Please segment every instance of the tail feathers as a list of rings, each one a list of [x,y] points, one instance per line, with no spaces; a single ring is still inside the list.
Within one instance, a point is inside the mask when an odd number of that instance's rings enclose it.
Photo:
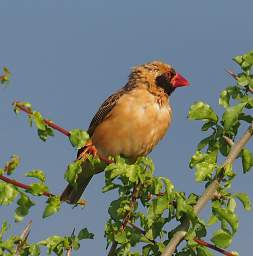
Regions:
[[[85,178],[80,175],[77,180],[77,188],[69,184],[67,186],[61,195],[61,201],[65,201],[69,203],[74,204],[78,202],[84,191],[87,186],[92,178],[92,176],[86,177]]]

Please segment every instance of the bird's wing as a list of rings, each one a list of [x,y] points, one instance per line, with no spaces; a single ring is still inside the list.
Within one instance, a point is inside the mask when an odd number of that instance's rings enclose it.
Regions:
[[[90,136],[91,138],[96,128],[108,115],[116,104],[120,97],[124,94],[126,90],[124,88],[126,87],[123,87],[123,88],[110,96],[106,99],[100,107],[95,115],[92,120],[87,131]],[[83,147],[78,150],[77,157],[78,158],[85,148],[86,147]]]
[[[99,124],[106,118],[116,104],[119,99],[124,93],[125,92],[124,89],[122,89],[113,94],[105,100],[103,104],[102,104],[93,118],[89,126],[88,131],[90,137],[93,135],[94,131]]]

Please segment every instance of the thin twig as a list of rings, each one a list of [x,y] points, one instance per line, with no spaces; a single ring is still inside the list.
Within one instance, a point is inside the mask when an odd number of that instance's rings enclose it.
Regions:
[[[238,78],[237,74],[233,71],[228,69],[225,69],[227,73],[231,76],[236,80],[238,79]]]
[[[28,185],[20,182],[13,179],[8,178],[2,175],[0,175],[0,179],[6,182],[7,183],[11,184],[17,187],[27,190],[31,190],[31,186]],[[45,196],[49,197],[54,196],[52,193],[45,191],[46,192],[41,193]]]
[[[13,179],[11,179],[2,175],[0,175],[0,180],[4,181],[5,182],[13,185],[17,187],[21,188],[25,190],[31,190],[31,186],[20,182]],[[55,195],[49,192],[46,191],[42,193],[42,195],[47,197],[51,197],[55,196]],[[81,199],[77,202],[77,205],[86,205],[86,201]],[[68,203],[67,200],[66,202]]]
[[[50,120],[48,119],[44,119],[45,124],[54,129],[58,131],[68,137],[70,136],[70,132],[67,130],[61,127]],[[15,105],[15,106],[29,115],[32,115],[33,113],[30,109],[26,107],[20,102],[14,102],[13,105]]]
[[[52,121],[48,119],[43,119],[46,125],[47,125],[53,129],[57,130],[58,131],[68,137],[72,134],[69,131],[62,127],[58,125]],[[32,115],[33,113],[30,109],[26,107],[20,102],[14,102],[13,105],[14,105],[21,110],[29,115]],[[98,156],[100,159],[101,160],[107,164],[110,164],[115,162],[107,158],[102,156],[98,153]],[[93,146],[94,148],[94,145]]]
[[[234,71],[226,69],[226,72],[230,75],[236,80],[238,80],[238,76]],[[248,88],[248,89],[252,94],[253,92],[253,87],[252,89],[249,85]]]
[[[209,248],[219,252],[226,256],[236,256],[236,255],[232,253],[218,247],[213,244],[207,242],[200,239],[195,238],[194,241],[198,243],[198,244]]]
[[[175,252],[176,248],[178,245],[184,238],[186,234],[190,224],[188,220],[184,220],[176,229],[176,231],[166,247],[165,248],[161,256],[171,256]],[[224,167],[229,164],[232,164],[240,153],[241,151],[253,135],[253,121],[252,123],[246,131],[238,141],[238,142],[233,145],[231,149],[229,154],[222,165]],[[197,214],[204,208],[210,199],[212,199],[216,191],[219,187],[221,180],[222,177],[218,178],[215,178],[206,189],[198,200],[195,206],[194,207],[194,213]]]

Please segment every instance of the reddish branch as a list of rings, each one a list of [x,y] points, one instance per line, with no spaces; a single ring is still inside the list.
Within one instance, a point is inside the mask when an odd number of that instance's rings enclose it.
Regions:
[[[230,256],[234,256],[236,255],[232,253],[218,247],[213,244],[211,244],[207,242],[200,239],[195,238],[194,241],[198,243],[198,244],[209,248],[219,252],[223,254],[223,255]]]
[[[54,129],[69,137],[70,136],[70,132],[67,130],[57,125],[53,122],[51,120],[45,119],[44,120],[45,124]],[[32,115],[33,113],[30,109],[26,107],[19,102],[14,102],[13,105],[15,105],[15,106],[29,115]]]
[[[13,179],[8,178],[2,175],[0,175],[0,179],[6,182],[7,183],[11,184],[17,187],[27,190],[31,190],[31,186],[25,184],[17,181]],[[43,192],[42,194],[45,196],[49,197],[54,196],[54,195],[48,192]]]
[[[28,185],[20,182],[13,179],[8,178],[2,175],[0,175],[0,180],[1,180],[5,182],[13,185],[17,187],[21,188],[25,190],[29,190],[28,191],[32,189],[31,186]],[[55,196],[55,195],[49,192],[46,191],[41,194],[47,197],[50,197]],[[80,205],[85,205],[86,203],[86,201],[84,200],[79,200],[77,204]]]
[[[53,129],[54,129],[58,131],[68,137],[72,134],[67,130],[56,124],[52,121],[48,119],[43,119],[46,125],[47,125]],[[13,105],[17,106],[16,107],[29,115],[32,115],[33,113],[30,108],[25,107],[22,103],[18,102],[14,102]],[[113,163],[113,161],[98,154],[98,157],[104,162],[108,164]],[[94,145],[89,145],[92,147],[94,147]]]

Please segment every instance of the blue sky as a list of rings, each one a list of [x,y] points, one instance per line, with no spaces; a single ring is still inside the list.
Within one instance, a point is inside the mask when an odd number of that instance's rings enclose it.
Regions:
[[[125,84],[131,67],[152,60],[159,59],[171,64],[191,82],[191,87],[179,89],[173,95],[171,100],[174,112],[174,121],[169,133],[151,154],[156,166],[156,175],[169,177],[175,185],[177,190],[199,193],[203,190],[203,185],[194,183],[194,173],[188,167],[188,162],[199,140],[206,135],[199,132],[200,124],[186,119],[189,107],[195,100],[205,100],[220,114],[222,110],[218,104],[218,95],[223,88],[233,83],[232,79],[225,73],[226,68],[238,69],[231,59],[235,55],[242,54],[253,49],[252,22],[252,14],[253,2],[249,0],[241,1],[230,0],[216,1],[184,1],[180,0],[162,1],[140,1],[67,0],[19,1],[1,0],[0,5],[1,14],[0,19],[1,34],[0,43],[0,66],[8,66],[13,75],[9,89],[0,88],[0,141],[1,167],[11,154],[19,154],[22,160],[15,177],[27,182],[28,178],[23,178],[22,173],[36,168],[43,169],[47,173],[49,187],[53,193],[60,193],[65,185],[63,175],[68,163],[74,159],[76,154],[65,137],[60,134],[44,143],[38,139],[35,130],[29,128],[24,115],[16,117],[12,111],[11,104],[13,100],[28,101],[44,115],[67,129],[79,128],[86,129],[96,110],[106,97]],[[28,220],[33,219],[32,241],[36,241],[54,234],[70,234],[75,226],[77,230],[86,227],[95,234],[95,240],[83,241],[78,255],[105,255],[105,241],[103,237],[104,224],[107,218],[108,203],[113,199],[113,195],[100,193],[104,181],[102,175],[98,175],[92,181],[85,194],[88,204],[83,210],[73,209],[68,205],[63,205],[60,213],[43,221],[41,217],[45,199],[41,198],[24,222],[14,226],[14,231],[19,232]],[[230,249],[239,251],[243,255],[247,255],[251,248],[253,223],[252,212],[245,212],[238,209],[241,217],[240,228]],[[243,176],[238,164],[238,177],[232,190],[247,192],[253,199],[252,182],[252,173]],[[8,219],[14,208],[0,209],[1,219]]]

